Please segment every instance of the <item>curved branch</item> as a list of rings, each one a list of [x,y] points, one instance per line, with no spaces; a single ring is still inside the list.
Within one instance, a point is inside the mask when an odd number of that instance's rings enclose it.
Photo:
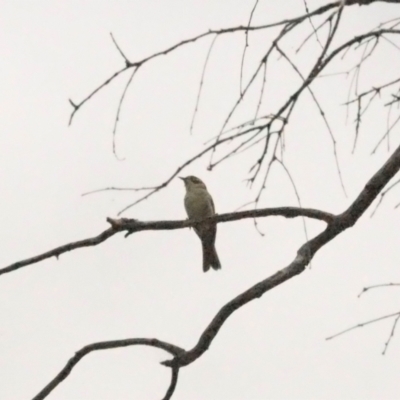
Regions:
[[[67,363],[62,370],[58,373],[56,377],[45,386],[32,400],[41,400],[47,397],[61,382],[67,378],[77,363],[86,355],[94,351],[110,349],[139,345],[149,346],[162,349],[176,356],[185,351],[179,347],[166,342],[161,341],[157,339],[137,338],[135,339],[129,339],[110,341],[99,342],[88,345],[79,350],[75,354]],[[169,399],[175,388],[178,376],[178,372],[177,368],[174,368],[172,373],[173,375],[169,389],[164,399]],[[166,396],[170,393],[169,397]]]
[[[95,246],[103,242],[118,232],[127,231],[127,235],[137,232],[149,230],[168,230],[181,229],[193,226],[197,221],[182,220],[168,221],[140,221],[133,219],[116,219],[107,218],[107,221],[111,224],[111,228],[107,229],[97,236],[66,244],[36,256],[20,261],[14,263],[4,268],[0,269],[0,275],[5,274],[52,257],[58,257],[62,254],[79,248]],[[320,210],[292,207],[280,207],[278,208],[267,208],[221,214],[208,218],[213,221],[220,222],[227,222],[250,218],[255,218],[273,216],[282,216],[287,218],[306,217],[323,221],[327,223],[333,220],[334,215]]]

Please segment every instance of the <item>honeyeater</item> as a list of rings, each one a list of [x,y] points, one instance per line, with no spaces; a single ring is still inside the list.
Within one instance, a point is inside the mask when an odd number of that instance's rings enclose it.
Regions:
[[[215,209],[213,200],[207,189],[205,184],[198,178],[194,176],[189,176],[187,177],[181,177],[185,185],[186,191],[184,203],[187,214],[190,220],[200,220],[215,215]],[[200,239],[202,244],[203,260],[203,271],[206,272],[211,268],[217,270],[221,268],[221,265],[216,250],[215,245],[217,226],[216,222],[210,222],[206,221],[197,223],[193,226],[194,230]]]

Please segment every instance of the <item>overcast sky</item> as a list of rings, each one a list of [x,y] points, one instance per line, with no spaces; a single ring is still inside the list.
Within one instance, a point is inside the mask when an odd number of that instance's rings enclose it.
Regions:
[[[125,64],[110,38],[110,31],[132,62],[210,29],[247,24],[254,1],[135,0],[127,1],[2,1],[0,18],[0,184],[2,196],[1,267],[76,240],[94,236],[108,227],[106,220],[137,198],[138,193],[109,191],[82,197],[81,193],[109,186],[136,187],[160,184],[217,133],[239,93],[240,64],[244,43],[244,34],[227,35],[216,41],[208,66],[199,111],[192,136],[189,131],[204,61],[211,41],[209,37],[146,64],[136,75],[123,104],[116,138],[117,160],[112,151],[112,131],[119,100],[130,73],[118,78],[81,108],[68,128],[71,109],[68,99],[78,102]],[[96,341],[141,337],[158,338],[189,350],[219,309],[228,301],[262,279],[288,265],[305,239],[302,221],[273,217],[260,220],[261,237],[250,220],[219,224],[217,246],[223,270],[202,273],[200,241],[190,229],[138,233],[126,239],[120,234],[94,248],[80,249],[0,277],[0,398],[9,400],[30,399],[52,379],[79,348]],[[400,293],[396,288],[378,289],[356,298],[365,285],[400,281],[398,233],[399,211],[392,208],[400,199],[400,193],[392,192],[372,220],[369,212],[354,226],[318,252],[310,269],[242,308],[229,318],[208,350],[199,360],[181,371],[174,399],[204,400],[281,399],[392,399],[400,397],[400,333],[394,338],[385,357],[381,354],[393,322],[386,320],[326,342],[326,337],[360,322],[397,311]],[[382,99],[365,119],[356,153],[352,155],[354,109],[346,122],[346,100],[351,78],[342,75],[320,80],[313,85],[335,134],[347,198],[340,186],[328,132],[309,94],[305,92],[285,133],[285,161],[295,181],[303,206],[338,213],[345,210],[399,142],[395,129],[390,151],[384,146],[372,157],[371,150],[384,132],[387,121]],[[170,370],[158,364],[171,356],[159,349],[134,347],[93,353],[80,362],[67,380],[54,390],[48,399],[161,399],[170,381]],[[182,175],[196,175],[205,181],[214,198],[217,212],[231,212],[256,196],[257,188],[250,190],[244,180],[260,149],[255,149],[216,167],[212,172],[207,171],[208,156],[188,168]],[[177,178],[167,188],[122,215],[143,220],[186,219],[183,203],[184,187]],[[399,7],[383,4],[346,8],[335,46],[395,16]],[[301,80],[275,54],[260,114],[274,113]],[[398,51],[383,40],[377,54],[361,73],[360,90],[382,83],[399,72]],[[298,206],[297,199],[287,176],[275,166],[259,207]],[[303,0],[260,0],[254,15],[254,25],[276,21],[304,13]],[[243,80],[247,81],[277,31],[250,35]],[[252,92],[231,123],[241,123],[254,113],[258,90]],[[311,43],[296,60],[305,71],[317,53],[319,44]],[[325,72],[341,72],[352,66],[361,53],[351,54]],[[312,29],[306,23],[293,42],[285,42],[286,49],[294,49]],[[323,223],[306,221],[310,237],[324,229]],[[309,1],[310,10],[326,2]]]

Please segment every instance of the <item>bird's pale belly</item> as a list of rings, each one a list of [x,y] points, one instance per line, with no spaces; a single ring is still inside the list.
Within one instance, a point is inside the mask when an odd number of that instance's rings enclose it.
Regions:
[[[200,196],[197,194],[192,195],[185,195],[185,207],[188,215],[190,219],[200,219],[209,216],[213,215],[213,211],[208,196]]]

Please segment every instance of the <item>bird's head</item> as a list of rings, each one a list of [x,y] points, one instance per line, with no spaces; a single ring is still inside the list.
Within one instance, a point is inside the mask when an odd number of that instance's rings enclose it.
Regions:
[[[186,190],[189,190],[195,188],[201,188],[206,189],[206,187],[204,183],[198,178],[194,176],[190,176],[186,177],[180,177],[180,179],[182,179],[185,185]]]

